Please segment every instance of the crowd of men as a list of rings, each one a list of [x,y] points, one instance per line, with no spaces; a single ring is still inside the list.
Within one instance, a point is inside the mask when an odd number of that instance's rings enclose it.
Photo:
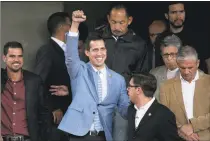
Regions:
[[[184,25],[185,19],[185,11],[184,4],[179,2],[175,2],[168,5],[168,10],[164,13],[168,23],[161,20],[154,20],[151,24],[148,29],[150,40],[146,42],[132,30],[128,26],[133,22],[133,18],[126,7],[120,4],[111,7],[107,15],[108,23],[85,36],[83,25],[87,18],[85,13],[81,10],[73,11],[72,16],[64,12],[57,12],[51,15],[47,21],[48,30],[51,36],[47,44],[43,45],[37,52],[34,72],[30,72],[22,68],[24,63],[23,56],[24,49],[20,42],[14,41],[10,41],[5,44],[2,58],[7,67],[1,69],[1,136],[4,141],[210,141],[210,75],[206,74],[210,67],[210,56],[204,55],[199,56],[203,48],[207,48],[208,43],[195,36],[191,36],[193,31]]]

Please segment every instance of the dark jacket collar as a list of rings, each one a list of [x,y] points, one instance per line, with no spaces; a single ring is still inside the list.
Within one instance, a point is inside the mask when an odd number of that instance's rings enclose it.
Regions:
[[[54,40],[50,39],[50,41],[49,41],[52,46],[56,51],[57,52],[60,54],[64,55],[64,51],[63,50]]]
[[[127,42],[132,42],[133,40],[133,36],[136,35],[132,29],[128,29],[128,32],[125,34],[121,36],[119,36],[119,39]],[[102,33],[101,34],[102,38],[107,39],[113,38],[113,36],[111,32],[110,26],[106,26],[102,29],[100,29]]]
[[[1,82],[2,86],[3,86],[1,90],[3,90],[4,87],[8,79],[7,70],[2,68],[1,69]],[[26,70],[22,69],[23,76],[24,82],[27,78],[27,75],[25,75],[29,72]]]

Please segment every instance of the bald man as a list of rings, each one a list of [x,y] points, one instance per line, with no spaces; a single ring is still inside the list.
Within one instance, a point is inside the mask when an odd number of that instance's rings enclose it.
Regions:
[[[166,26],[167,27],[164,21],[160,20],[154,20],[149,27],[149,39],[150,39],[148,43],[148,53],[147,57],[149,58],[148,61],[150,69],[152,69],[156,67],[155,64],[155,54],[157,54],[155,49],[155,41],[158,35],[166,30]]]

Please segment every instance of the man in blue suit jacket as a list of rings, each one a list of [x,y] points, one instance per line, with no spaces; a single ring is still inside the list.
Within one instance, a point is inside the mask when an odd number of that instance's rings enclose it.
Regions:
[[[86,17],[82,11],[78,10],[73,12],[72,17],[72,24],[69,32],[67,36],[67,47],[65,53],[65,58],[66,64],[71,81],[72,93],[73,100],[62,120],[58,128],[62,130],[71,134],[70,141],[81,140],[85,141],[90,140],[112,141],[112,128],[113,116],[115,107],[117,107],[122,117],[126,118],[127,114],[127,109],[129,105],[129,99],[127,93],[125,81],[123,77],[115,72],[109,69],[104,63],[107,55],[107,52],[104,41],[101,37],[89,37],[86,48],[85,53],[89,57],[90,63],[85,63],[80,60],[78,52],[78,28],[80,23],[85,21]]]

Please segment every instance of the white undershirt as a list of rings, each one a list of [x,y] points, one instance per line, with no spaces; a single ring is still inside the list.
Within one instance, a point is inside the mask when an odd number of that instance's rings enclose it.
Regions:
[[[177,68],[173,70],[169,70],[168,68],[167,73],[167,79],[170,79],[175,77],[179,69],[180,68]]]
[[[182,90],[183,100],[187,116],[188,120],[189,119],[193,118],[193,103],[194,97],[195,83],[197,79],[198,81],[199,77],[198,71],[197,70],[195,78],[194,78],[190,84],[188,81],[184,80],[182,76],[180,75]]]
[[[51,37],[51,39],[55,41],[61,48],[64,52],[66,48],[66,44],[62,41],[54,37]]]
[[[136,105],[134,105],[135,110],[136,108],[135,122],[135,128],[137,128],[140,122],[144,116],[147,111],[155,100],[155,97],[153,97],[148,103],[143,106],[139,108],[138,109]],[[149,116],[151,116],[151,113],[149,113]]]

